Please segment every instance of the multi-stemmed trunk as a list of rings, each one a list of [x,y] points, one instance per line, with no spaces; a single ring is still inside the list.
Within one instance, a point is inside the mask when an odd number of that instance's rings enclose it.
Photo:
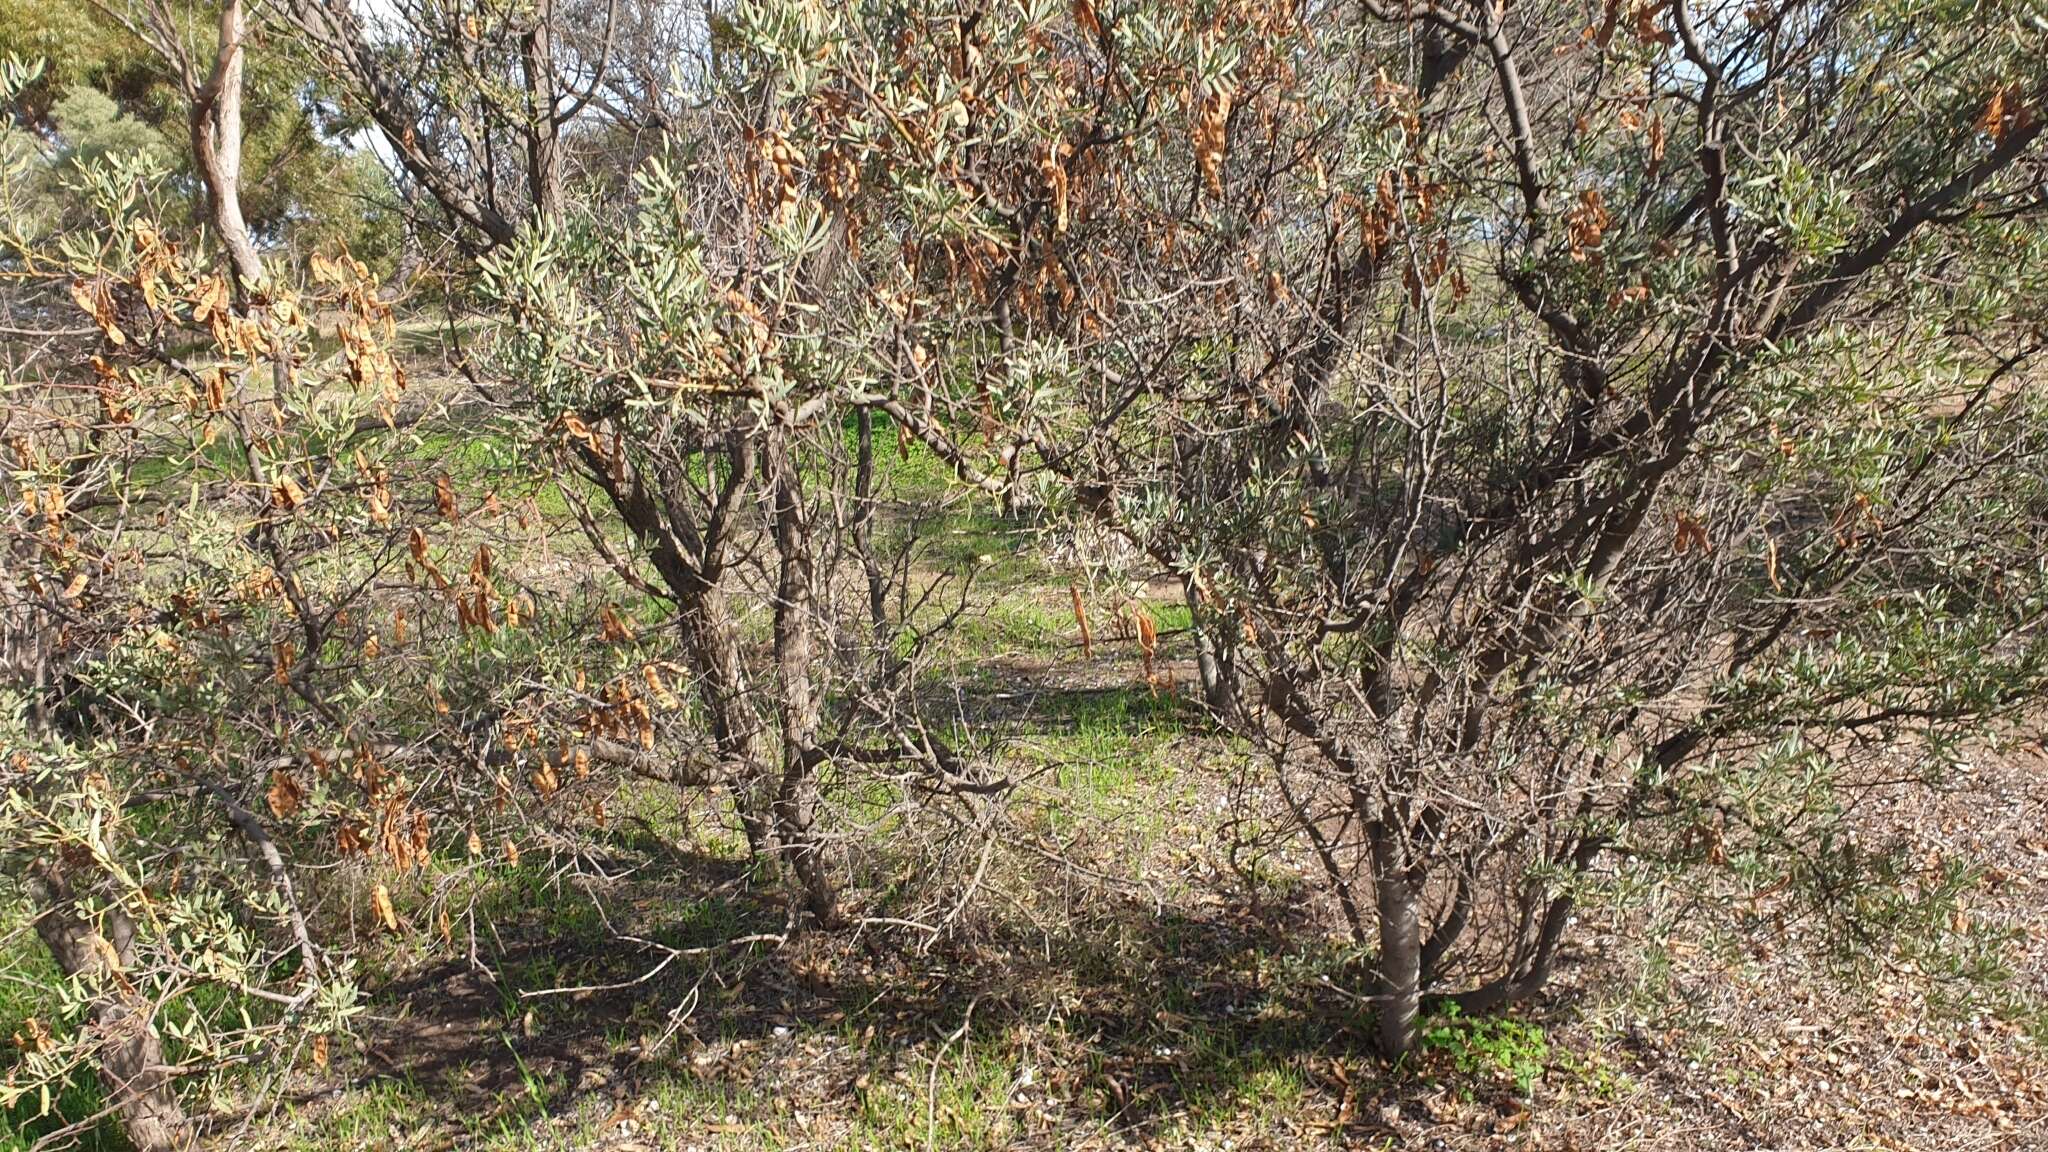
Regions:
[[[728,443],[730,470],[701,518],[681,518],[688,503],[677,484],[654,490],[658,470],[630,467],[621,456],[581,445],[576,456],[583,474],[604,492],[626,526],[647,548],[652,565],[675,605],[685,654],[716,754],[755,862],[778,872],[788,869],[800,887],[802,908],[816,924],[836,923],[836,895],[814,830],[818,772],[827,757],[820,743],[823,709],[814,663],[818,657],[814,523],[804,497],[792,429],[779,426],[763,436],[746,436]],[[767,533],[776,557],[772,683],[757,682],[745,656],[740,627],[729,599],[727,553],[738,529],[733,514],[765,496]],[[600,531],[586,519],[586,531]]]

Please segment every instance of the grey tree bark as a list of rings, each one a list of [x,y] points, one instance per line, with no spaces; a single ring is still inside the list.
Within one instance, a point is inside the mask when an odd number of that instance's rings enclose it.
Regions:
[[[1420,910],[1423,893],[1409,866],[1402,846],[1392,830],[1381,824],[1370,835],[1380,953],[1377,964],[1378,1043],[1385,1056],[1396,1059],[1411,1050],[1417,1038],[1421,1013],[1423,945]]]
[[[243,214],[239,198],[241,166],[243,53],[246,28],[241,0],[228,0],[220,13],[215,61],[206,82],[193,88],[189,124],[194,157],[207,195],[209,222],[222,245],[232,272],[236,296],[244,305],[265,283],[266,275]]]

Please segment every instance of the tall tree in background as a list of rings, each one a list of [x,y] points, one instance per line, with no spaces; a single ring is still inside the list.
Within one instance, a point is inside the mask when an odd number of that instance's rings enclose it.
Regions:
[[[249,32],[242,0],[228,0],[218,9],[214,42],[196,53],[186,40],[177,15],[166,4],[152,0],[130,17],[118,17],[171,68],[186,103],[185,118],[193,162],[204,196],[206,221],[213,238],[222,248],[239,302],[262,290],[268,278],[242,207],[243,91]]]
[[[659,100],[661,90],[616,82],[621,41],[658,51],[667,41],[645,33],[650,21],[630,22],[620,15],[625,0],[552,0],[506,8],[432,2],[406,3],[369,15],[344,0],[294,0],[282,9],[347,105],[375,124],[404,172],[440,207],[459,238],[481,249],[509,244],[523,222],[557,219],[563,210],[565,182],[573,175],[570,132],[607,120],[640,129],[651,125],[644,111],[626,110],[640,100]],[[649,62],[643,59],[636,77],[644,79]]]
[[[217,65],[221,9],[217,4],[114,3],[80,6],[13,4],[0,9],[0,53],[44,62],[38,77],[13,105],[27,127],[58,140],[75,156],[146,150],[169,168],[189,168],[192,188],[203,199],[191,110]],[[397,256],[396,196],[377,158],[349,142],[358,130],[319,89],[305,84],[305,64],[292,44],[263,28],[263,13],[241,9],[241,151],[240,208],[257,249],[306,249],[343,243],[374,268],[387,269]],[[193,212],[203,218],[209,209],[198,203]]]

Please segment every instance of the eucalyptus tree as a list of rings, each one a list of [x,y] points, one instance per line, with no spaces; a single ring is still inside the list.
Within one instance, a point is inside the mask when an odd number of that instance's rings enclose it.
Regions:
[[[367,7],[338,0],[285,0],[272,10],[278,23],[290,29],[343,110],[375,126],[381,150],[423,202],[440,208],[439,224],[472,252],[509,244],[525,222],[559,219],[573,181],[578,198],[588,198],[599,184],[584,177],[620,171],[620,154],[644,155],[635,142],[673,124],[675,83],[699,74],[709,51],[704,13],[692,7],[639,0],[554,0],[506,5],[417,0]]]

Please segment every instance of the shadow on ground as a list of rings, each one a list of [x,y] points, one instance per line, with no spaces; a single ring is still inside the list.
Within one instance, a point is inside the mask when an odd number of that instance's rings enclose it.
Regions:
[[[467,1144],[488,1133],[553,1124],[579,1134],[561,1146],[634,1146],[627,1136],[659,1129],[650,1109],[743,1147],[1056,1146],[1140,1141],[1213,1121],[1254,1128],[1287,1110],[1289,1125],[1320,1123],[1327,1138],[1396,1137],[1405,1111],[1436,1090],[1425,1079],[1388,1069],[1370,1050],[1370,1014],[1342,989],[1361,985],[1363,976],[1339,954],[1303,955],[1299,941],[1318,937],[1301,904],[1261,904],[1240,891],[1196,892],[1184,907],[1125,898],[1091,901],[1087,919],[1042,931],[1012,923],[934,940],[898,925],[869,925],[777,944],[725,942],[782,931],[782,906],[749,889],[736,864],[698,858],[684,872],[711,897],[685,903],[657,893],[606,892],[604,903],[633,911],[629,928],[616,911],[565,927],[561,905],[501,910],[475,960],[449,960],[378,989],[350,1094],[381,1083],[411,1097],[406,1146]],[[1319,1120],[1293,1104],[1314,1099]],[[671,872],[669,892],[689,887]],[[1520,1107],[1503,1095],[1503,1116]]]

